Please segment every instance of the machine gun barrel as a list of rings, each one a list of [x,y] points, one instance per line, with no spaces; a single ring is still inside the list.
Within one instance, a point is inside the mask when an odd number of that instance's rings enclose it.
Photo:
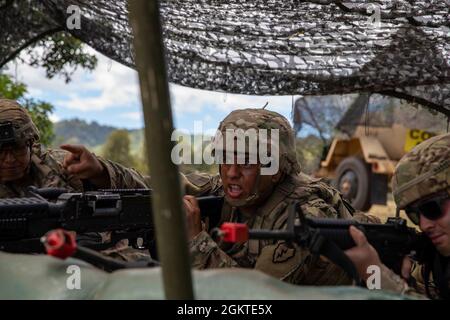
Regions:
[[[64,189],[41,189],[31,188],[30,193],[34,197],[0,199],[0,250],[15,252],[31,252],[42,251],[43,247],[39,242],[40,237],[50,230],[61,228],[67,230],[74,231],[78,234],[96,233],[112,231],[111,239],[117,241],[126,238],[130,240],[140,238],[150,241],[154,239],[154,228],[151,201],[151,190],[145,189],[123,190],[104,190],[81,193],[63,193]],[[211,196],[197,198],[203,218],[210,217],[210,223],[218,223],[223,201],[223,197]],[[50,202],[45,199],[44,194],[52,198],[57,197],[56,202]]]

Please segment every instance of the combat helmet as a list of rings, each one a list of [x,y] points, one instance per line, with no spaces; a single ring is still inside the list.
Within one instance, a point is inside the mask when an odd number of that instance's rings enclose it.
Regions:
[[[276,159],[279,170],[286,175],[297,175],[300,171],[300,166],[296,158],[295,145],[295,138],[293,130],[287,119],[277,112],[261,109],[248,108],[233,111],[221,122],[217,131],[219,135],[224,136],[228,130],[236,131],[240,130],[248,132],[252,129],[257,132],[256,141],[258,148],[263,148],[272,152],[272,159]],[[214,152],[216,155],[220,152],[227,152],[227,142],[217,143],[217,134],[216,134],[214,146]],[[247,205],[254,202],[258,197],[257,191],[259,180],[259,176],[252,195],[243,202]],[[278,130],[278,138],[275,146],[273,142],[271,130]],[[244,143],[246,144],[246,152],[249,153],[252,148],[247,148],[251,140],[247,139]],[[268,136],[260,135],[261,129],[267,129]]]
[[[0,145],[14,143],[24,144],[30,141],[34,142],[39,140],[39,132],[32,120],[27,110],[14,100],[0,98]]]
[[[280,114],[276,112],[263,109],[241,109],[233,111],[219,124],[218,132],[224,134],[228,129],[232,130],[236,130],[240,129],[246,131],[250,129],[254,129],[258,131],[261,129],[273,130],[271,129],[279,130],[279,144],[278,148],[279,156],[279,167],[281,171],[287,174],[296,174],[300,172],[300,166],[296,158],[295,145],[295,139],[293,130],[287,119]],[[265,143],[270,145],[270,135],[268,135],[266,139],[261,139],[261,136],[258,136],[258,145],[260,146]],[[215,145],[216,152],[224,145]]]
[[[435,194],[442,192],[450,193],[450,134],[447,134],[434,137],[423,142],[417,146],[400,160],[396,167],[392,182],[394,199],[399,210],[405,209],[409,205],[419,200],[431,197]]]

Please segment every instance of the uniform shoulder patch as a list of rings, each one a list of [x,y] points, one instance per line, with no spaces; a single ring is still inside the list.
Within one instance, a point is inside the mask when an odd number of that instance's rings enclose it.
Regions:
[[[272,262],[275,263],[282,263],[287,261],[294,257],[296,252],[296,249],[285,242],[280,242],[277,246],[273,252]]]

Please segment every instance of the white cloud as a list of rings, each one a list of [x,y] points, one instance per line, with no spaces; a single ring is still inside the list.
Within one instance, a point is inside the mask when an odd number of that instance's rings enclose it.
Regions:
[[[142,112],[126,112],[128,113],[124,113],[120,114],[120,117],[127,119],[138,121],[144,122],[143,121],[143,117]]]
[[[135,71],[116,62],[112,61],[108,58],[96,52],[92,49],[88,47],[88,51],[96,55],[98,59],[98,64],[96,69],[92,73],[82,69],[79,69],[73,74],[71,83],[66,84],[64,80],[60,76],[49,80],[45,76],[45,70],[42,68],[33,68],[26,64],[9,64],[9,74],[17,74],[17,80],[23,82],[28,86],[30,95],[38,98],[51,94],[65,97],[52,102],[57,106],[62,106],[71,109],[83,111],[104,110],[108,108],[134,106],[138,105],[139,101],[139,89],[137,75]]]
[[[189,88],[178,85],[171,84],[170,89],[172,97],[172,106],[175,113],[193,113],[198,114],[203,113],[206,109],[209,113],[214,110],[227,113],[237,109],[246,108],[261,108],[268,102],[267,109],[281,113],[285,115],[290,112],[292,105],[292,96],[258,96],[231,94]],[[204,118],[205,122],[209,120]]]
[[[107,58],[101,55],[97,54],[98,60],[98,66],[87,80],[83,80],[79,86],[70,96],[69,101],[60,101],[59,103],[69,108],[83,111],[96,110],[103,110],[115,107],[125,107],[133,105],[135,106],[139,104],[139,90],[137,78],[137,73],[133,70],[118,63],[112,62]],[[89,95],[83,95],[83,91]],[[90,92],[95,92],[95,94],[88,94]]]
[[[47,100],[56,106],[59,116],[64,119],[64,112],[79,111],[82,119],[84,113],[95,111],[107,112],[106,116],[120,117],[135,122],[143,123],[141,111],[137,112],[141,107],[138,77],[136,71],[122,65],[88,48],[89,52],[96,55],[98,59],[98,67],[92,72],[80,69],[75,72],[70,83],[66,84],[63,78],[59,77],[50,80],[45,77],[45,70],[33,68],[26,64],[9,64],[9,73],[17,76],[18,80],[23,82],[27,85],[30,95],[35,98]],[[230,112],[240,108],[260,108],[268,102],[267,109],[279,112],[286,116],[291,110],[291,96],[256,96],[229,94],[190,88],[173,84],[169,84],[173,111],[176,117],[193,116],[204,122],[206,126],[217,127],[217,115]]]
[[[56,116],[58,115],[52,114],[49,116],[50,120],[54,123],[57,122],[61,120],[60,117]]]
[[[10,62],[6,65],[7,73],[13,76],[16,80],[25,83],[31,96],[38,98],[48,92],[67,92],[69,86],[81,85],[81,79],[84,75],[86,71],[79,70],[73,74],[71,83],[67,85],[64,80],[64,79],[58,76],[52,79],[46,78],[45,69],[41,68],[35,68],[23,63]]]

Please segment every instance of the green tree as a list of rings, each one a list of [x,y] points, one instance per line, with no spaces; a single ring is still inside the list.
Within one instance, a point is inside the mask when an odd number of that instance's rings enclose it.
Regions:
[[[0,96],[3,98],[17,100],[21,98],[26,94],[27,90],[26,86],[22,83],[14,82],[11,78],[10,76],[4,74],[0,74]]]
[[[41,101],[37,101],[33,99],[29,98],[23,98],[23,105],[29,111],[33,121],[39,129],[40,133],[40,142],[46,146],[50,146],[54,137],[53,123],[49,117],[54,109],[53,105],[49,103]]]
[[[140,152],[137,152],[134,157],[135,169],[144,175],[149,175],[149,166],[147,158],[147,154],[146,150],[147,150],[145,142],[145,139],[142,139],[141,144]]]
[[[0,97],[16,100],[29,111],[33,121],[40,131],[40,138],[41,143],[47,146],[50,145],[54,137],[53,128],[53,124],[49,117],[54,108],[51,104],[42,101],[38,101],[34,99],[24,97],[27,93],[27,88],[23,83],[15,82],[8,75],[0,74]]]
[[[41,67],[45,69],[47,78],[52,78],[57,75],[62,75],[65,79],[66,83],[70,81],[71,77],[78,67],[90,70],[94,70],[97,65],[97,57],[87,52],[87,48],[82,42],[66,32],[59,32],[41,39],[22,50],[26,54],[20,55],[21,52],[17,52],[15,59],[28,64],[34,67]],[[32,118],[40,131],[41,139],[42,144],[49,146],[54,138],[54,131],[53,124],[49,117],[54,108],[50,103],[45,102],[26,97],[27,89],[25,84],[13,81],[10,76],[3,74],[0,69],[0,97],[16,100],[29,110]]]
[[[307,137],[301,138],[296,138],[296,149],[297,159],[301,165],[302,171],[308,174],[313,174],[319,167],[324,145],[323,141],[318,137],[314,135],[308,135]]]
[[[135,167],[135,162],[133,158],[130,153],[130,138],[128,132],[125,130],[114,130],[109,136],[103,148],[102,155],[105,158],[119,163],[125,166],[130,167]]]
[[[43,67],[46,71],[47,78],[52,78],[57,75],[62,75],[65,79],[66,83],[71,81],[71,77],[78,67],[89,70],[93,70],[97,65],[98,61],[95,55],[88,53],[87,48],[82,42],[66,32],[59,32],[42,39],[36,42],[24,49],[25,55],[17,55],[17,59],[34,67]]]

